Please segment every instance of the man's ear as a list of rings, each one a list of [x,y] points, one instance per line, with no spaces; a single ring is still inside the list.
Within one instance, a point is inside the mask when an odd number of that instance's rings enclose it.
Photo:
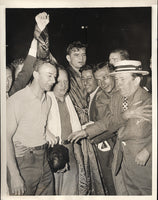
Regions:
[[[70,56],[68,55],[66,55],[66,58],[69,63],[70,61]]]
[[[38,72],[34,71],[33,74],[34,79],[36,79],[37,80],[39,75]]]
[[[134,81],[135,85],[135,86],[139,86],[140,84],[141,79],[138,75],[138,77],[136,77]]]

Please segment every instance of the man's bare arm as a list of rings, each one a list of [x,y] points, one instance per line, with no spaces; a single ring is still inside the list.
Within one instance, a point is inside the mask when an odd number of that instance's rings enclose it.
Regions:
[[[14,146],[13,141],[12,139],[15,132],[17,128],[17,125],[16,120],[14,116],[14,111],[13,106],[8,99],[7,106],[7,131],[6,135],[7,141],[7,164],[11,179],[11,189],[12,193],[16,195],[20,195],[24,194],[25,189],[24,182],[21,176],[18,168],[16,159]]]

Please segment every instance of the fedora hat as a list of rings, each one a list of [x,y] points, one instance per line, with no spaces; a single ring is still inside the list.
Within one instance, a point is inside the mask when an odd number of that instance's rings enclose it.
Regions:
[[[129,73],[135,73],[145,75],[149,74],[149,72],[147,71],[142,70],[141,62],[140,61],[132,60],[124,60],[117,62],[115,65],[115,70],[109,74],[111,75],[115,75],[115,74],[128,72]]]

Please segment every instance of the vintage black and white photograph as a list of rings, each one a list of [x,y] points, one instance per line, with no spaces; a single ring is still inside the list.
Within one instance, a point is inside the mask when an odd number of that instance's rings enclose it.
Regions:
[[[87,197],[92,196],[109,199],[127,197],[132,196],[137,199],[156,199],[157,166],[156,119],[156,110],[157,98],[154,103],[152,98],[156,96],[157,83],[156,79],[157,67],[156,62],[157,50],[156,46],[157,41],[156,24],[156,0],[141,5],[134,1],[125,4],[116,4],[116,1],[106,1],[110,4],[91,4],[81,3],[76,6],[52,4],[43,3],[38,5],[7,4],[1,9],[3,18],[1,27],[5,28],[4,33],[1,37],[2,50],[1,61],[1,81],[2,85],[1,92],[1,120],[2,127],[1,166],[1,191],[2,199],[7,199],[25,196],[31,198],[43,196],[44,199],[65,196],[71,198]]]

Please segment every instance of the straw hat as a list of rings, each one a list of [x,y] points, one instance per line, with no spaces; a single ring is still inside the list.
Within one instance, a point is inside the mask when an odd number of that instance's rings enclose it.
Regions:
[[[142,70],[141,63],[140,61],[132,60],[124,60],[120,61],[115,64],[115,68],[114,72],[110,73],[110,75],[114,75],[120,73],[135,73],[145,75],[149,74],[149,72],[147,71]]]

